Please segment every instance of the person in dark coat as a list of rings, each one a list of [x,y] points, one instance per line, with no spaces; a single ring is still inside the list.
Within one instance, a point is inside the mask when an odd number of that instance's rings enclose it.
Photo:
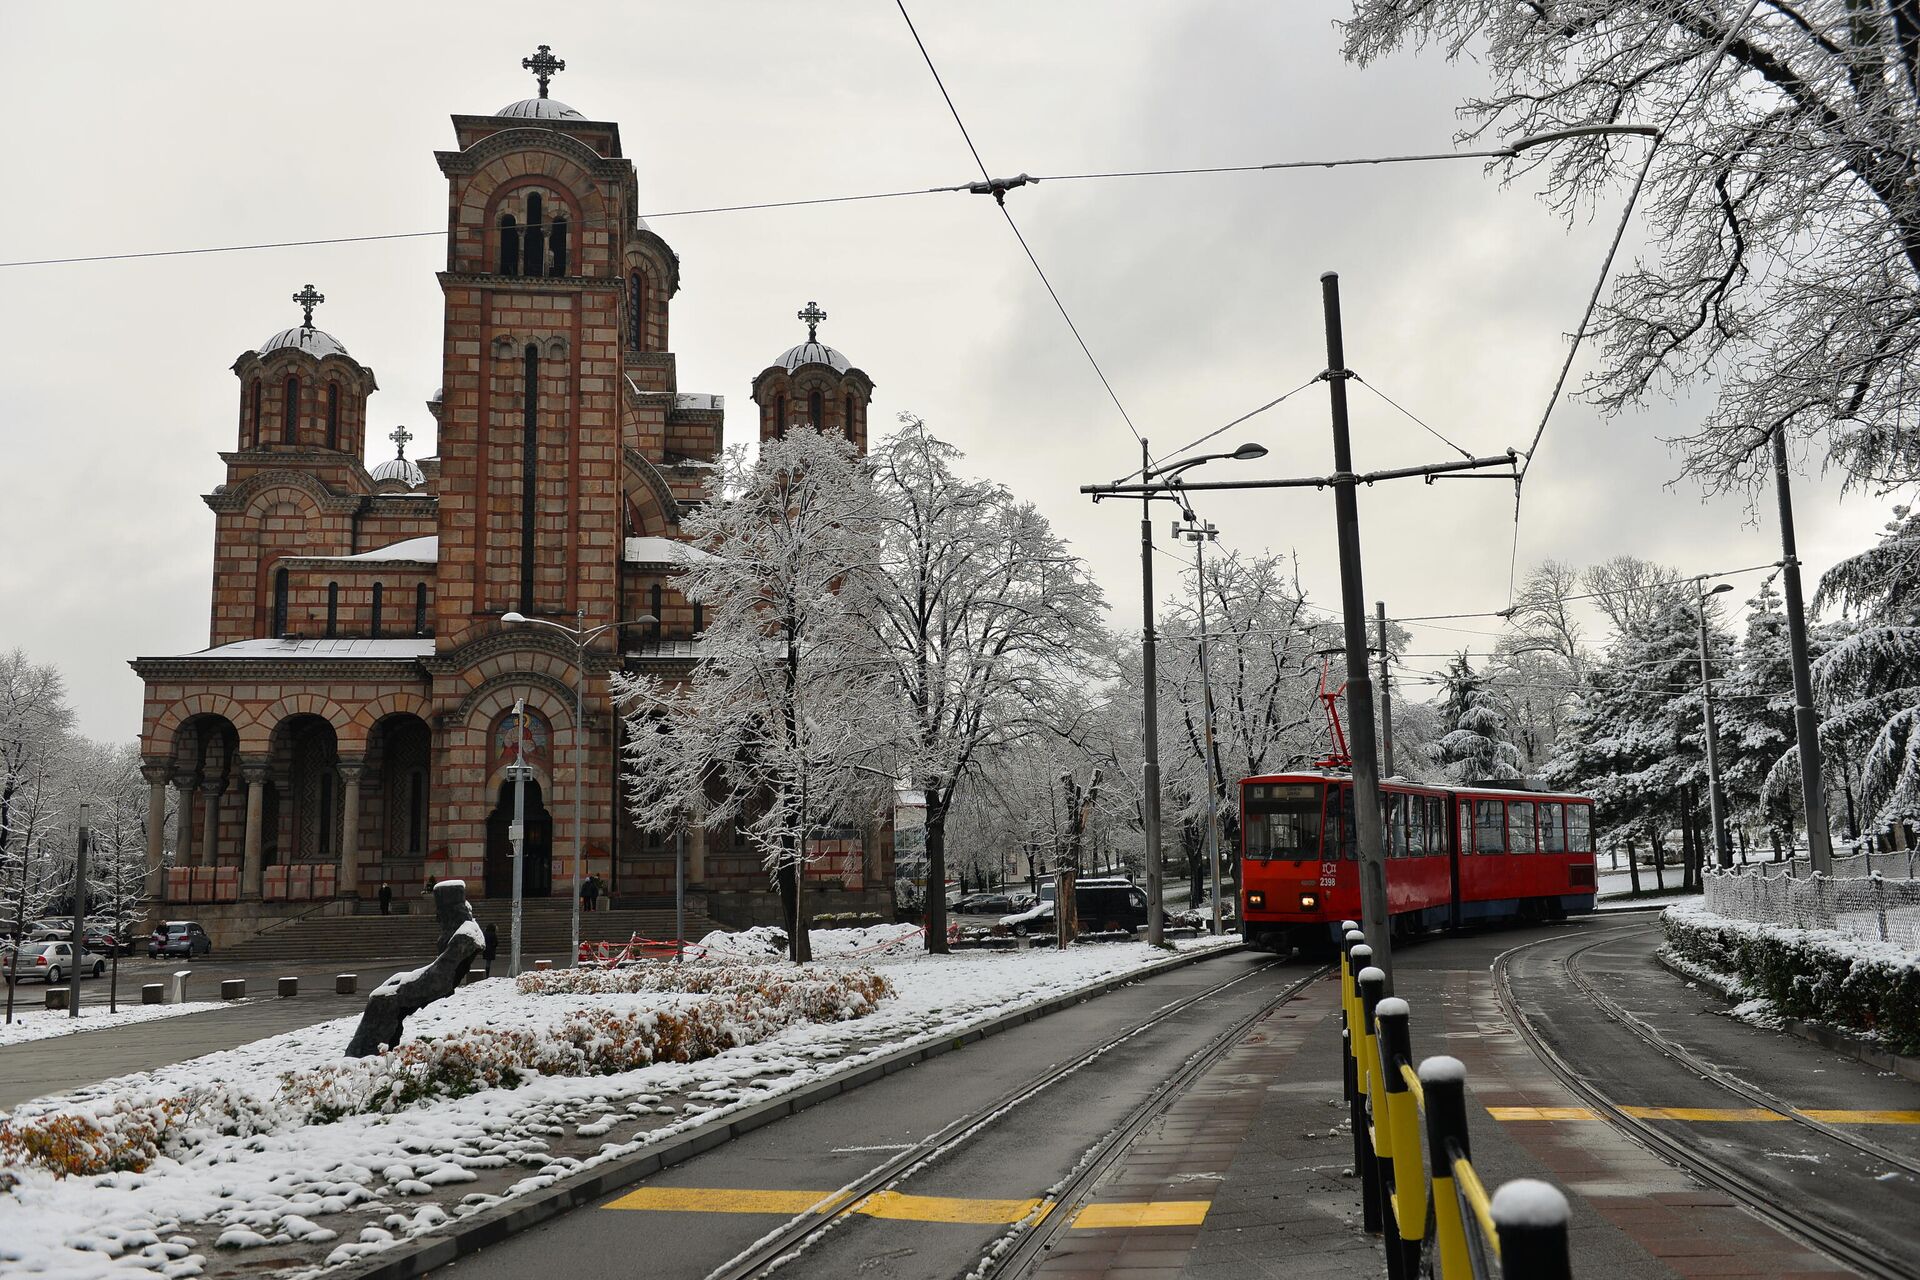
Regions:
[[[483,928],[483,954],[485,976],[491,977],[491,969],[498,950],[498,932],[496,926],[488,922]]]
[[[588,875],[582,887],[582,893],[584,908],[587,912],[596,911],[600,888],[597,875]]]
[[[393,891],[390,884],[384,882],[378,891],[379,909],[383,916],[391,914],[391,908],[393,897]]]

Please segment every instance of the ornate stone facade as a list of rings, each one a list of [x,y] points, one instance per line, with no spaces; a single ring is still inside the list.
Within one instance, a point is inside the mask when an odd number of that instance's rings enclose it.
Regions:
[[[546,95],[547,58],[539,96],[489,116],[453,116],[457,149],[436,153],[449,190],[442,387],[427,407],[438,423],[438,456],[408,461],[399,428],[400,458],[363,465],[375,374],[312,322],[317,290],[296,294],[304,319],[234,362],[240,389],[236,449],[222,454],[228,479],[205,499],[216,516],[209,648],[132,663],[145,682],[142,748],[156,815],[173,787],[179,800],[173,830],[151,823],[152,893],[166,903],[259,903],[250,920],[311,909],[313,900],[417,894],[433,879],[464,878],[475,898],[508,893],[514,701],[528,708],[527,893],[570,892],[577,798],[585,867],[628,901],[671,894],[675,856],[669,834],[635,830],[617,796],[618,730],[607,679],[622,667],[685,672],[697,658],[701,613],[678,593],[669,549],[722,449],[722,397],[680,393],[667,337],[680,260],[637,215],[637,178],[614,123],[592,121]],[[778,358],[752,382],[762,437],[807,420],[864,441],[872,381],[814,333],[824,313],[808,304],[809,339]],[[752,917],[772,898],[757,859],[732,831],[690,833],[688,881]],[[850,891],[822,902],[879,909],[890,902],[891,852],[883,829],[821,864]],[[601,634],[583,649],[559,628],[503,621],[511,613]]]

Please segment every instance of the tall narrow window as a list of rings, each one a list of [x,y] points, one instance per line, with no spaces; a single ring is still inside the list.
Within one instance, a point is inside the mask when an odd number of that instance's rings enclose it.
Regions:
[[[810,425],[816,430],[824,430],[825,426],[824,417],[824,398],[822,392],[816,390],[810,393],[808,402],[810,419]]]
[[[775,436],[783,436],[787,426],[787,398],[783,395],[777,397],[773,430]]]
[[[657,581],[650,589],[650,611],[654,619],[651,627],[652,637],[655,642],[660,641],[663,630],[663,588]]]
[[[415,617],[414,630],[416,636],[425,636],[427,632],[427,612],[428,596],[427,585],[423,582],[416,585],[415,600]]]
[[[704,630],[704,605],[697,602],[692,605],[693,619],[693,631],[696,637]]]
[[[545,242],[546,229],[543,223],[541,197],[537,192],[528,196],[526,223],[523,234],[523,246],[521,268],[522,273],[528,276],[540,276],[544,274]]]
[[[296,442],[296,431],[298,422],[300,391],[298,377],[290,376],[285,380],[284,396],[283,443],[292,444]]]
[[[250,447],[258,448],[262,441],[263,383],[256,377],[251,388],[250,423]]]
[[[855,438],[855,417],[856,405],[854,396],[849,394],[845,397],[844,408],[844,419],[843,426],[844,432],[849,439]]]
[[[371,612],[370,617],[370,634],[374,639],[380,636],[382,625],[383,597],[383,583],[375,582],[372,588]]]
[[[339,583],[336,581],[328,583],[327,596],[325,635],[330,638],[337,635]]]
[[[642,273],[637,270],[630,273],[628,285],[628,347],[634,351],[641,351],[644,345],[644,290]]]
[[[339,387],[337,383],[329,383],[327,389],[327,410],[326,447],[330,450],[337,450],[339,446],[340,406]]]
[[[287,635],[289,585],[287,568],[276,569],[274,577],[272,612],[270,631],[273,636],[279,637]]]
[[[549,255],[548,274],[555,277],[564,277],[568,270],[568,221],[562,213],[554,218],[549,237]]]
[[[537,449],[539,356],[537,346],[529,342],[524,349],[523,388],[521,526],[521,576],[519,612],[533,613],[537,478]]]
[[[499,245],[498,262],[499,273],[505,275],[517,275],[519,271],[520,255],[520,236],[516,220],[512,214],[503,213],[498,220]]]

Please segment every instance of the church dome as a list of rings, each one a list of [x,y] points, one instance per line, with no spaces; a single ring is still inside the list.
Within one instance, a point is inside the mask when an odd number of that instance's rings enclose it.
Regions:
[[[849,360],[834,348],[810,339],[789,349],[775,360],[774,364],[791,372],[806,364],[825,364],[837,373],[846,373],[851,367]]]
[[[280,349],[291,348],[297,349],[317,358],[333,355],[339,355],[351,359],[344,345],[332,335],[322,330],[308,326],[297,326],[283,330],[272,336],[260,345],[258,352],[263,356]]]
[[[568,105],[550,97],[537,97],[512,103],[494,113],[496,117],[581,120],[586,118],[582,113]]]
[[[425,479],[422,469],[413,461],[402,456],[386,460],[374,467],[370,474],[375,483],[397,480],[402,482],[410,488],[416,488],[423,484]]]

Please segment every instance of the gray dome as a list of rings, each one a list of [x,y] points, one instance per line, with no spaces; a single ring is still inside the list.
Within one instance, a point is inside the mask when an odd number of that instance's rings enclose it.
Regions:
[[[577,110],[558,100],[547,97],[537,97],[512,103],[494,113],[496,117],[509,117],[539,119],[559,119],[582,120],[586,118]]]
[[[827,345],[810,340],[791,348],[776,359],[775,364],[791,372],[806,364],[826,364],[837,373],[846,373],[851,367],[850,362],[841,353]]]
[[[392,480],[402,481],[410,488],[417,488],[425,482],[424,471],[413,461],[400,456],[378,464],[371,472],[371,478],[377,483]]]
[[[343,343],[326,332],[315,328],[296,326],[282,331],[272,336],[258,348],[259,354],[264,355],[283,348],[296,348],[318,358],[336,354],[351,359]]]

